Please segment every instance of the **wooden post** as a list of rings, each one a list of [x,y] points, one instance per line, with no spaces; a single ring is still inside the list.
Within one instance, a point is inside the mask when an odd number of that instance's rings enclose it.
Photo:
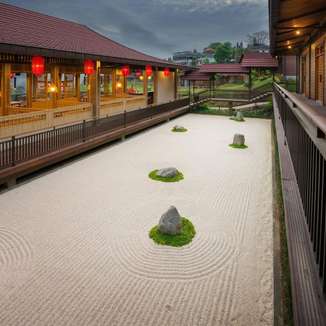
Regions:
[[[90,101],[93,105],[93,116],[95,119],[99,118],[100,114],[100,61],[96,61],[96,69],[94,74],[89,75],[90,95]]]
[[[155,69],[153,73],[154,73],[154,78],[153,76],[154,80],[153,82],[154,84],[154,96],[153,101],[154,103],[152,104],[157,104],[158,102],[158,82],[159,72],[157,67],[155,67]]]
[[[115,97],[116,97],[116,68],[113,68],[112,73],[112,96]]]
[[[10,105],[10,91],[11,93],[10,87],[10,83],[11,65],[9,64],[3,64],[2,68],[1,81],[2,88],[1,92],[2,94],[1,99],[2,115],[6,115],[10,112],[8,112]]]
[[[146,106],[148,105],[148,81],[145,69],[143,72],[143,89],[145,98]]]
[[[75,92],[77,100],[80,101],[80,73],[78,72],[76,73],[75,84]]]
[[[60,86],[61,86],[59,70],[59,66],[55,65],[52,68],[52,73],[51,71],[52,76],[52,80],[53,86],[57,87],[56,88],[56,92],[52,92],[51,94],[52,98],[52,108],[56,108],[58,105],[58,99],[60,92]]]
[[[174,73],[174,99],[176,100],[178,97],[178,83],[179,85],[178,78],[179,78],[178,73],[178,69],[176,69]]]
[[[33,74],[30,72],[29,71],[26,75],[27,77],[26,94],[26,105],[28,108],[32,108],[33,94]]]
[[[249,99],[251,98],[252,88],[252,79],[251,68],[249,68]]]
[[[309,90],[308,97],[311,98],[311,75],[312,65],[311,50],[311,44],[309,44]]]

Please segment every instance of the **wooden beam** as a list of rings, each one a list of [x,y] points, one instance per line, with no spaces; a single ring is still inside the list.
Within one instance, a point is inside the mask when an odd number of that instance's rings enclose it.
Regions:
[[[311,11],[312,12],[308,12],[298,15],[294,16],[279,20],[279,21],[276,23],[281,24],[285,22],[288,22],[293,20],[308,17],[313,15],[317,15],[319,16],[324,12],[326,12],[326,8],[322,9],[319,8],[319,9]]]
[[[1,91],[2,96],[1,97],[1,102],[2,112],[3,116],[8,114],[8,110],[10,106],[10,93],[11,91],[10,84],[11,64],[3,64],[2,66],[1,79],[2,90]]]

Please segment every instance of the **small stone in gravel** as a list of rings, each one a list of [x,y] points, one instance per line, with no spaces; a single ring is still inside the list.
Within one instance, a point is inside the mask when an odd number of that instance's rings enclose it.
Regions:
[[[235,134],[233,140],[233,145],[241,146],[245,145],[245,136],[241,134]]]
[[[164,168],[157,171],[156,174],[157,176],[165,178],[172,178],[178,175],[178,173],[179,173],[177,169],[173,167],[167,167],[169,168]]]
[[[175,125],[173,128],[173,130],[177,131],[181,131],[185,130],[185,127],[179,125]]]
[[[175,235],[180,233],[181,229],[181,217],[178,211],[175,206],[170,206],[170,207],[161,217],[159,221],[158,229],[162,234]]]
[[[244,121],[243,113],[239,111],[236,113],[235,120],[238,121]]]

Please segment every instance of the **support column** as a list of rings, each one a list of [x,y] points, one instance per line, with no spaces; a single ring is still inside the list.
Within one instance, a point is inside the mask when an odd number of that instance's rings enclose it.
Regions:
[[[58,105],[58,99],[60,92],[60,86],[61,86],[59,70],[59,66],[55,65],[52,68],[51,74],[52,76],[52,82],[53,86],[57,89],[55,90],[57,91],[51,92],[52,100],[52,108],[56,108]]]
[[[78,72],[76,73],[75,84],[75,91],[76,97],[78,100],[79,102],[80,100],[80,73]]]
[[[28,108],[32,108],[33,90],[33,74],[30,72],[28,72],[27,75],[26,95],[26,105]]]
[[[90,101],[93,105],[93,118],[97,119],[100,115],[100,61],[96,61],[96,68],[95,72],[91,75],[89,75],[90,95]]]
[[[157,104],[158,102],[158,72],[159,74],[157,66],[154,71],[154,78],[153,82],[154,86],[154,104]]]
[[[308,97],[311,98],[311,85],[312,87],[311,82],[312,63],[311,52],[311,44],[309,44],[309,74],[308,78],[309,82],[308,88],[309,87]]]
[[[249,98],[251,98],[252,88],[252,79],[251,68],[249,68]]]
[[[146,107],[148,104],[148,80],[145,69],[143,72],[143,92],[144,92]]]
[[[2,88],[1,93],[2,91],[1,101],[2,113],[3,115],[7,115],[9,113],[8,110],[10,106],[10,80],[11,68],[11,64],[3,64],[2,68],[1,81]]]
[[[174,73],[174,99],[176,100],[178,97],[178,69],[176,69]]]
[[[113,68],[112,73],[112,96],[115,97],[116,95],[116,68]]]
[[[301,81],[300,76],[300,56],[298,55],[296,55],[296,93],[300,94],[300,79]]]

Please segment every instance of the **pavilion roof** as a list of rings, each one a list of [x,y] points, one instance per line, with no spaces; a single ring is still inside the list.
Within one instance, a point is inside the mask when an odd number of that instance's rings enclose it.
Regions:
[[[199,67],[199,71],[202,73],[210,73],[229,74],[245,74],[249,73],[249,69],[245,67],[240,64],[234,63],[230,63],[228,64],[204,64]]]
[[[188,80],[199,81],[209,81],[211,77],[211,74],[207,73],[200,72],[197,68],[197,70],[193,70],[187,73],[183,76],[182,75],[182,79]]]
[[[73,58],[75,54],[87,56],[106,57],[113,62],[122,62],[122,58],[126,63],[145,64],[151,64],[159,66],[164,66],[177,67],[178,65],[172,63],[137,51],[116,42],[94,31],[85,25],[28,10],[8,4],[0,3],[0,45],[4,48],[9,48],[15,46],[16,55],[20,47],[28,48],[30,50],[23,53],[31,53],[31,49],[36,54],[47,53],[43,50],[51,50],[63,55],[68,52],[70,57]]]
[[[276,68],[278,67],[278,63],[276,59],[272,57],[273,56],[269,53],[263,52],[250,52],[248,51],[243,54],[240,60],[240,63],[242,67],[253,68]]]

